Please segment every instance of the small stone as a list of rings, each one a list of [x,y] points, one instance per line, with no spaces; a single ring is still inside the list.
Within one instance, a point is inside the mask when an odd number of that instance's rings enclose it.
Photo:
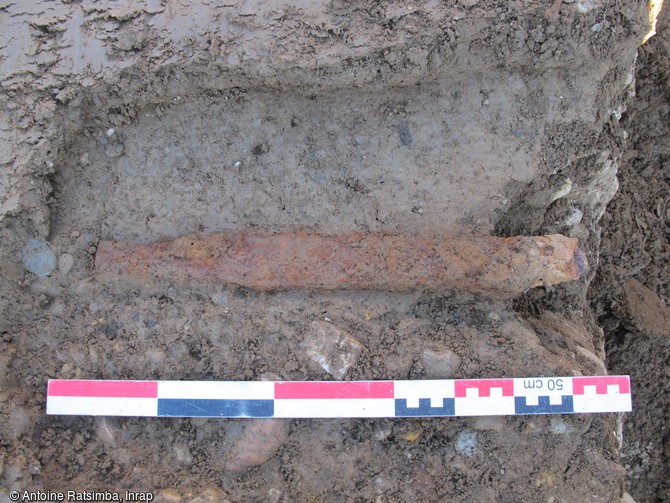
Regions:
[[[81,234],[79,231],[75,230],[76,231],[72,231],[69,236],[70,236],[70,238],[74,239],[78,238]]]
[[[455,449],[458,453],[467,457],[471,457],[475,452],[477,445],[477,437],[476,433],[465,430],[459,432],[456,438]]]
[[[95,255],[97,251],[97,247],[94,245],[93,245],[88,248],[88,253],[91,255]]]
[[[426,350],[422,356],[423,364],[426,377],[434,379],[449,378],[455,375],[460,367],[461,363],[461,358],[456,354],[450,350],[446,350],[441,352],[437,352]]]
[[[49,276],[55,269],[57,265],[57,259],[48,242],[40,239],[30,239],[24,248],[23,253],[23,261],[24,265],[28,271],[38,276]]]
[[[565,421],[559,418],[550,418],[550,428],[552,433],[561,435],[566,434],[572,432],[573,428]]]
[[[109,137],[112,137],[116,132],[114,128],[110,128],[106,131],[106,135]]]
[[[35,460],[28,468],[28,473],[31,475],[35,476],[40,474],[41,472],[41,466],[39,462],[40,461]]]
[[[268,501],[271,503],[278,503],[282,500],[283,492],[280,490],[276,488],[271,488],[268,492]]]
[[[667,323],[670,318],[670,309],[656,293],[634,278],[629,278],[626,282],[624,288],[623,311],[626,316],[626,322],[631,324],[639,330],[656,338],[667,341],[670,336],[670,324]]]
[[[189,503],[230,503],[230,501],[227,497],[226,493],[219,489],[214,487],[210,487],[202,493],[196,497],[189,500]]]
[[[390,437],[393,432],[392,425],[388,424],[379,424],[375,429],[373,433],[373,438],[377,441],[383,441]]]
[[[173,489],[163,489],[159,491],[154,500],[155,503],[181,503],[182,499],[181,495],[177,491]]]
[[[579,224],[581,221],[583,217],[583,213],[580,209],[576,208],[574,208],[570,216],[566,219],[565,224],[566,225],[571,227]]]
[[[267,143],[263,142],[261,142],[253,147],[252,150],[252,154],[256,156],[260,156],[268,153],[270,149],[270,147]]]
[[[9,387],[11,382],[10,373],[10,363],[11,357],[10,355],[0,354],[0,390],[3,390]]]
[[[31,417],[23,408],[17,406],[9,415],[9,419],[8,424],[14,436],[18,437],[24,434],[29,428],[32,422]]]
[[[551,488],[556,486],[556,475],[548,471],[542,471],[538,476],[535,481],[535,486],[538,487],[542,486],[546,486]]]
[[[89,166],[90,164],[90,158],[89,153],[84,152],[80,157],[79,162],[80,166],[85,167]]]
[[[187,445],[180,444],[182,445],[174,445],[173,448],[177,460],[180,464],[188,466],[192,463],[193,457]]]
[[[58,269],[63,275],[67,275],[71,270],[74,264],[74,256],[68,253],[62,253],[58,258]]]
[[[250,468],[264,464],[274,455],[288,438],[289,428],[289,422],[281,419],[254,419],[248,423],[244,432],[237,441],[225,466],[226,470],[238,473],[244,472]]]
[[[95,417],[96,433],[96,437],[104,444],[109,446],[113,448],[116,447],[116,429],[117,429],[113,423],[115,420],[103,416]]]
[[[229,300],[225,294],[218,292],[216,292],[209,295],[210,299],[211,300],[213,304],[221,306],[226,310],[228,310],[230,304]]]
[[[25,271],[23,267],[21,267],[20,263],[15,262],[8,257],[0,256],[0,276],[1,276],[11,281],[18,281],[22,279]]]
[[[145,354],[146,359],[150,362],[157,365],[163,362],[165,358],[165,354],[162,350],[158,349],[149,349]],[[140,332],[138,329],[138,335]]]
[[[400,435],[400,438],[408,442],[412,443],[417,441],[421,436],[423,432],[423,430],[419,428],[414,428],[416,429],[411,429],[411,430]]]
[[[411,146],[413,142],[413,138],[410,130],[408,121],[405,119],[401,119],[398,125],[398,132],[400,139],[402,145],[407,147]]]
[[[308,357],[336,379],[341,380],[351,366],[355,364],[359,357],[363,347],[361,343],[351,335],[328,322],[322,321],[315,321],[310,324],[306,334],[304,345]]]
[[[125,146],[121,143],[111,143],[106,146],[105,150],[105,154],[109,157],[114,158],[120,157],[125,151]]]

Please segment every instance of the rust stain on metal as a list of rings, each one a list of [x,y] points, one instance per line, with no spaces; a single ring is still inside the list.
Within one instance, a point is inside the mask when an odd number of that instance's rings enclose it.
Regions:
[[[577,246],[577,239],[558,235],[532,237],[450,236],[434,238],[381,234],[352,233],[336,236],[327,236],[306,232],[273,233],[242,232],[219,234],[186,236],[175,240],[146,244],[106,241],[99,242],[95,263],[98,273],[120,279],[148,281],[159,279],[200,284],[229,284],[267,291],[292,289],[401,291],[422,289],[437,290],[451,289],[478,292],[500,297],[514,296],[536,286],[551,285],[579,279],[588,269],[584,254]]]

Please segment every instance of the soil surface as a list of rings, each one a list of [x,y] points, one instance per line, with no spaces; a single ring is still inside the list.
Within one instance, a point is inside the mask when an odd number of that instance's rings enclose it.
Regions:
[[[607,366],[614,373],[628,373],[636,384],[636,407],[625,423],[622,455],[631,494],[639,501],[670,501],[670,430],[667,419],[670,415],[670,402],[667,391],[670,378],[670,311],[666,306],[670,305],[670,20],[666,5],[659,20],[658,34],[640,49],[636,75],[636,96],[622,122],[631,136],[619,172],[620,190],[611,202],[603,219],[602,259],[598,275],[592,286],[593,305],[606,334],[608,355]]]
[[[618,222],[637,222],[629,204],[647,204],[667,180],[667,154],[661,136],[654,151],[630,106],[634,90],[641,97],[647,58],[667,56],[653,38],[640,52],[637,84],[633,68],[641,38],[648,29],[645,6],[612,1],[523,2],[462,0],[452,5],[435,2],[226,2],[209,7],[175,1],[2,5],[0,117],[0,309],[0,499],[13,490],[148,490],[160,501],[418,501],[621,501],[629,490],[642,501],[662,500],[663,454],[652,393],[636,395],[638,412],[625,427],[621,414],[388,420],[236,420],[60,417],[44,415],[46,380],[52,378],[219,380],[413,379],[606,374],[605,348],[610,349],[610,371],[634,374],[629,365],[652,354],[620,330],[650,330],[663,345],[663,302],[654,297],[652,313],[640,314],[635,299],[648,294],[637,286],[625,309],[615,311],[615,285],[634,275],[667,302],[667,192],[650,207],[662,231],[621,234],[649,244],[641,261],[640,250],[611,237]],[[583,279],[554,287],[538,288],[507,302],[468,292],[315,292],[304,290],[264,293],[225,285],[108,283],[93,266],[101,239],[145,243],[192,234],[250,230],[307,231],[331,235],[353,231],[421,235],[455,234],[512,236],[560,233],[578,239],[592,268]],[[331,357],[342,365],[335,369],[314,363],[328,336],[337,340]],[[647,103],[663,135],[668,110],[651,90]],[[624,273],[613,268],[622,249],[637,259]],[[623,170],[622,192],[609,215],[604,210],[617,189],[617,169]],[[659,383],[663,369],[660,363],[639,379]],[[667,65],[649,71],[647,81],[667,79]],[[604,269],[599,269],[602,217],[604,221]],[[631,177],[637,172],[655,191],[644,189]]]

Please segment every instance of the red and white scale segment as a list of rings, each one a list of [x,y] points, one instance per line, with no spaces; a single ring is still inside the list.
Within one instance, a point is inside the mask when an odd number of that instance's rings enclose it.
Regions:
[[[278,418],[363,418],[386,417],[438,417],[535,414],[628,412],[632,410],[630,381],[628,376],[580,376],[521,378],[390,381],[164,381],[72,380],[49,380],[47,396],[47,415],[66,415],[170,417],[255,417]]]

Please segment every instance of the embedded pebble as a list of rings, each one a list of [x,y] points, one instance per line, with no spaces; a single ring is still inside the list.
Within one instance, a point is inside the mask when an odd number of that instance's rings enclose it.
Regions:
[[[189,500],[188,499],[189,503],[230,503],[230,501],[227,497],[226,493],[219,489],[214,487],[210,487],[202,493],[194,498]]]
[[[18,281],[22,279],[25,271],[23,267],[18,263],[11,260],[7,257],[0,257],[0,275],[11,281]]]
[[[574,226],[580,223],[583,217],[583,212],[577,208],[572,211],[572,212],[570,216],[565,220],[565,225],[570,226]]]
[[[163,489],[159,491],[154,500],[155,503],[181,503],[182,499],[181,495],[177,491],[173,489]]]
[[[572,432],[572,427],[568,423],[562,419],[558,418],[550,418],[550,428],[553,434],[564,434]]]
[[[476,449],[477,445],[476,433],[464,430],[459,432],[456,438],[455,449],[458,453],[467,457],[471,457],[474,453]]]
[[[111,143],[106,146],[105,150],[106,156],[113,158],[120,157],[125,151],[125,146],[121,143]]]
[[[288,438],[289,428],[289,422],[281,419],[256,419],[251,421],[246,425],[246,429],[237,441],[225,466],[226,470],[238,473],[245,471],[250,468],[264,464],[275,454]]]
[[[74,256],[68,253],[64,253],[58,256],[58,269],[63,275],[67,275],[71,270],[74,264]]]
[[[17,407],[9,414],[9,418],[8,425],[13,433],[15,437],[18,437],[26,432],[30,426],[31,422],[31,417],[22,407]]]
[[[9,366],[11,359],[10,355],[0,354],[0,390],[3,390],[9,387],[11,383]]]
[[[179,444],[181,445],[174,445],[173,448],[177,460],[180,464],[188,466],[193,462],[193,457],[187,445]]]
[[[148,361],[155,364],[160,364],[165,360],[165,354],[162,350],[153,348],[146,351],[145,356]]]
[[[373,433],[373,438],[378,441],[383,441],[390,437],[393,432],[392,425],[388,424],[379,424],[375,429]]]
[[[224,309],[228,309],[230,304],[229,300],[225,294],[218,292],[216,292],[209,295],[210,299],[215,305],[219,305],[223,307]]]
[[[57,263],[57,259],[48,242],[40,239],[30,239],[23,250],[23,263],[28,271],[38,276],[48,276],[56,269]]]
[[[361,343],[351,335],[326,321],[315,321],[310,324],[305,337],[304,346],[308,357],[336,379],[341,380],[351,366],[355,364],[359,357],[363,347]]]
[[[413,138],[410,130],[408,121],[405,119],[401,119],[398,125],[398,131],[401,143],[404,146],[411,146],[413,142]]]
[[[96,432],[96,436],[102,443],[111,447],[116,447],[116,438],[115,429],[116,429],[112,423],[114,420],[103,416],[99,416],[95,418]]]
[[[445,350],[440,352],[425,350],[422,356],[424,370],[426,377],[435,379],[444,378],[449,378],[455,375],[460,367],[461,363],[461,358],[455,353],[449,350]]]
[[[268,492],[268,499],[269,503],[278,503],[282,500],[283,492],[280,490],[275,488],[271,488]]]

